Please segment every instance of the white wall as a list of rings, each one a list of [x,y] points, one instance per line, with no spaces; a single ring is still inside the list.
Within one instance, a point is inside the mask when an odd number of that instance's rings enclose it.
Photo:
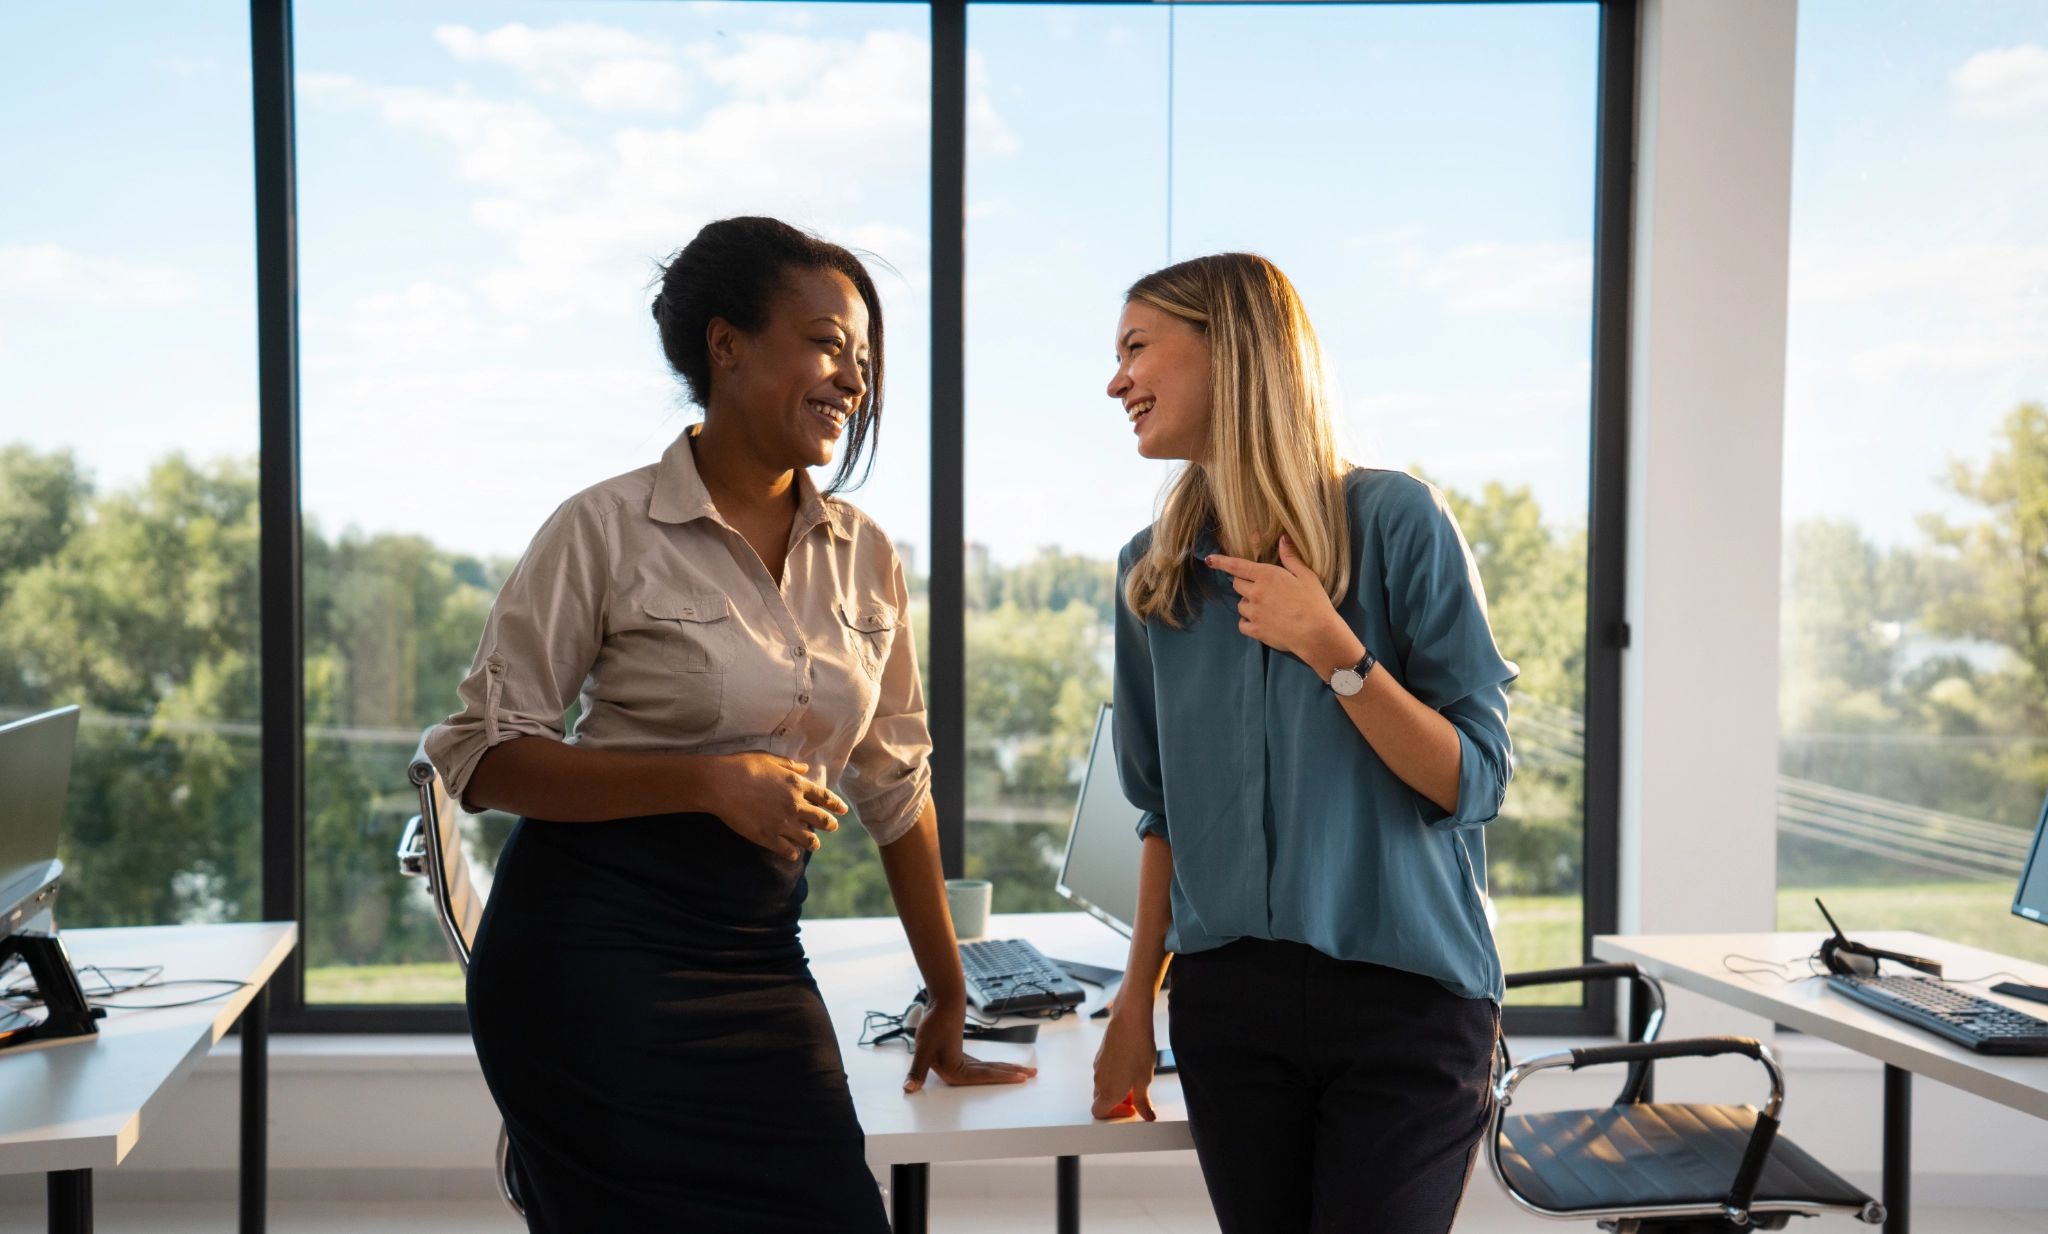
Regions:
[[[1774,918],[1780,488],[1796,14],[1794,0],[1649,0],[1643,13],[1631,371],[1628,618],[1633,644],[1624,655],[1623,868],[1622,929],[1627,932],[1771,930]]]

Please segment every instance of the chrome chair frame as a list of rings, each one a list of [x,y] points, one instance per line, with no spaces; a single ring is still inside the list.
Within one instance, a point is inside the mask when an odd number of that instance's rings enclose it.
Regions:
[[[1874,1200],[1859,1207],[1803,1201],[1756,1201],[1755,1194],[1776,1138],[1785,1090],[1782,1068],[1769,1048],[1750,1038],[1712,1037],[1657,1041],[1667,1006],[1660,981],[1636,964],[1588,964],[1572,968],[1508,975],[1508,988],[1607,978],[1628,979],[1646,1011],[1633,1016],[1642,1029],[1629,1043],[1561,1051],[1511,1063],[1505,1036],[1499,1041],[1489,1164],[1496,1181],[1517,1206],[1535,1216],[1562,1221],[1595,1221],[1618,1234],[1637,1234],[1645,1222],[1724,1221],[1740,1228],[1781,1215],[1817,1216],[1825,1212],[1845,1213],[1874,1226],[1885,1222],[1884,1205]],[[1527,1078],[1543,1070],[1627,1063],[1631,1069],[1614,1105],[1647,1103],[1653,1081],[1651,1068],[1657,1059],[1716,1056],[1732,1052],[1755,1059],[1769,1075],[1770,1092],[1726,1197],[1718,1204],[1638,1205],[1605,1209],[1552,1210],[1537,1203],[1515,1188],[1503,1166],[1504,1126],[1516,1090]]]
[[[444,936],[464,973],[469,969],[473,950],[457,916],[450,885],[442,821],[437,801],[438,773],[426,755],[424,734],[406,773],[419,794],[420,812],[409,819],[396,852],[401,874],[427,878],[430,899]],[[509,1179],[509,1134],[502,1120],[494,1157],[495,1177],[500,1196],[513,1213],[523,1220],[527,1214]]]

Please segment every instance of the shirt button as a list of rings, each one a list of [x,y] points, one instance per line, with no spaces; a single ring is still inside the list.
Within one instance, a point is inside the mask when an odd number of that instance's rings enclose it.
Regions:
[[[793,654],[797,657],[803,657],[806,653],[806,648],[802,646],[797,646],[794,650]]]
[[[777,728],[775,735],[779,737],[786,735],[787,729],[785,728]]]
[[[799,695],[798,700],[799,704],[808,704],[809,700],[809,696],[806,694]]]

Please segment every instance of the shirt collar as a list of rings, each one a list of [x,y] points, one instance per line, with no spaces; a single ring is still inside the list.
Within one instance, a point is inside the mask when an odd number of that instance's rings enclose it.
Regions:
[[[702,426],[692,425],[668,447],[656,469],[649,511],[652,520],[681,525],[704,517],[725,526],[697,468],[690,440]],[[799,540],[818,524],[824,524],[832,534],[851,541],[852,535],[842,503],[821,494],[807,469],[798,468],[794,479],[798,488],[798,513],[791,541]]]

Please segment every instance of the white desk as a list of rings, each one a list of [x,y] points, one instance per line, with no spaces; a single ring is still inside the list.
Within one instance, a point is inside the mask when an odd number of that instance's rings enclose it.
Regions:
[[[160,1108],[166,1093],[184,1080],[213,1046],[253,1006],[243,1045],[242,1229],[248,1234],[261,1230],[266,1109],[265,1062],[267,982],[297,942],[297,927],[289,922],[70,930],[61,935],[75,967],[163,965],[163,980],[224,978],[248,983],[240,988],[183,986],[133,992],[108,1001],[130,1003],[182,1001],[226,989],[225,996],[198,1005],[160,1010],[108,1010],[97,1035],[0,1050],[0,1173],[47,1173],[50,1177],[50,1229],[55,1232],[91,1229],[91,1171],[122,1162]]]
[[[1036,1065],[1040,1074],[1023,1085],[953,1088],[933,1076],[916,1095],[901,1091],[910,1055],[898,1042],[878,1047],[857,1046],[865,1011],[901,1012],[922,983],[899,922],[893,918],[809,920],[803,924],[803,942],[836,1028],[871,1167],[890,1166],[892,1212],[898,1231],[923,1230],[930,1162],[1042,1156],[1059,1159],[1061,1229],[1078,1220],[1078,1155],[1192,1148],[1177,1076],[1157,1076],[1151,1093],[1159,1121],[1097,1121],[1090,1116],[1093,1059],[1107,1021],[1087,1018],[1104,1000],[1101,990],[1083,983],[1090,996],[1079,1012],[1042,1025],[1034,1046],[969,1041],[966,1048],[977,1057]],[[995,915],[987,937],[1027,939],[1050,957],[1122,969],[1128,941],[1084,913]],[[1163,1000],[1156,1021],[1158,1040],[1167,1043]]]
[[[1905,1234],[1910,1220],[1911,1078],[1916,1073],[2042,1118],[2048,1118],[2048,1057],[1983,1056],[1834,993],[1820,977],[1788,983],[1768,975],[1734,973],[1723,960],[1732,955],[1786,963],[1788,975],[1805,974],[1804,958],[1816,952],[1825,935],[1818,933],[1604,936],[1594,939],[1594,955],[1605,962],[1636,962],[1661,980],[1878,1059],[1885,1063],[1884,1168],[1883,1201],[1888,1211],[1887,1232]],[[2048,1007],[1992,993],[1988,986],[2016,978],[2026,984],[2048,985],[2048,967],[1907,931],[1857,931],[1854,940],[1879,948],[1941,960],[1952,981],[2007,973],[1967,987],[1975,994],[2047,1019]],[[1738,960],[1739,968],[1758,967]]]

